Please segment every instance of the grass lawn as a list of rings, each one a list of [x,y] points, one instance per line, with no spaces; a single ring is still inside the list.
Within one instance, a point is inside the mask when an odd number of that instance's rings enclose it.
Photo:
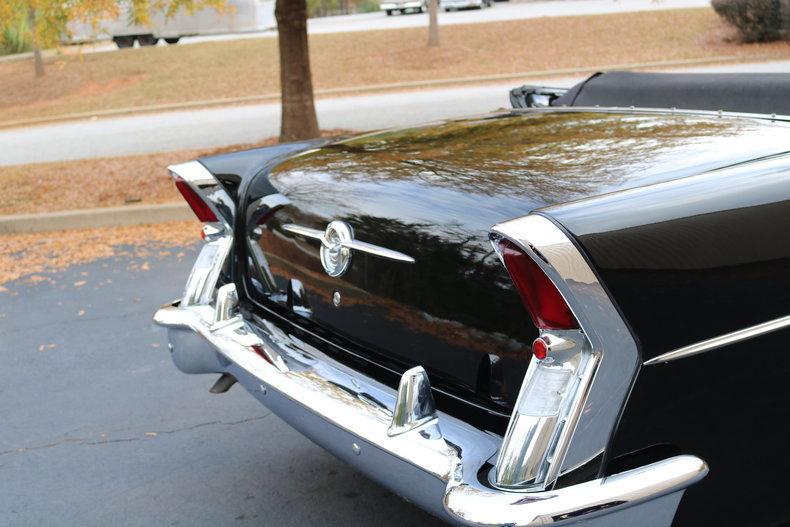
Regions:
[[[0,194],[0,215],[46,212],[84,208],[118,206],[127,203],[144,203],[148,204],[177,201],[181,198],[165,168],[171,164],[190,160],[204,153],[197,151],[179,151],[160,154],[156,154],[6,166],[0,167],[0,184],[10,192]]]
[[[235,145],[218,149],[186,150],[164,153],[6,166],[0,166],[0,187],[6,189],[0,196],[0,215],[23,214],[100,207],[107,207],[141,203],[150,204],[179,201],[183,199],[176,189],[166,167],[172,164],[188,161],[200,157],[247,148],[277,144],[277,138],[269,138],[253,145]],[[347,135],[352,132],[345,130],[329,130],[322,133],[327,137]]]
[[[730,56],[750,57],[763,56],[790,57],[789,43],[739,45],[728,39],[729,31],[711,9],[696,9],[526,20],[441,27],[441,47],[428,49],[425,28],[312,35],[310,41],[314,85],[319,89],[577,67],[591,67],[634,62]],[[277,93],[279,88],[276,38],[262,38],[232,41],[137,49],[48,59],[46,78],[34,80],[31,61],[0,63],[0,121],[136,106]]]

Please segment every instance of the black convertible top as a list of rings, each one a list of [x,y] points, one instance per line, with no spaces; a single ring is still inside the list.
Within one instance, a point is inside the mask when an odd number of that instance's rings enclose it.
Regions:
[[[550,106],[557,106],[669,108],[767,114],[790,115],[790,74],[778,73],[734,74],[704,74],[612,72],[595,74],[556,97],[551,97]]]

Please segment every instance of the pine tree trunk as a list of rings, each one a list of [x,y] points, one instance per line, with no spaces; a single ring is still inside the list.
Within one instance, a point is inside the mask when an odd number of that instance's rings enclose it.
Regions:
[[[314,101],[310,67],[307,33],[307,17],[306,0],[276,0],[275,16],[277,20],[278,32],[282,109],[280,141],[291,141],[319,137],[319,131]]]
[[[438,10],[438,6],[439,0],[428,0],[429,16],[428,46],[432,47],[439,46]]]
[[[33,51],[35,74],[37,78],[43,77],[45,73],[42,55],[41,51],[39,47],[36,29],[36,12],[34,7],[30,6],[28,10],[28,23],[32,37],[31,38]]]

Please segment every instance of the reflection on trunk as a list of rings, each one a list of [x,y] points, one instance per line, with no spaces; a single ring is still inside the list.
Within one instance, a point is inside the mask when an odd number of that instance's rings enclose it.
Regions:
[[[373,134],[329,144],[289,159],[258,179],[257,188],[273,188],[285,203],[260,226],[259,236],[253,236],[260,259],[268,260],[276,290],[285,291],[289,278],[302,282],[311,309],[300,311],[300,324],[345,349],[392,364],[402,371],[416,365],[424,365],[434,385],[463,391],[465,397],[507,412],[517,393],[530,357],[528,345],[537,334],[487,236],[492,225],[557,203],[690,175],[752,158],[756,143],[768,154],[788,145],[788,129],[759,126],[750,121],[675,115],[633,115],[567,112],[502,113],[496,115]],[[322,231],[335,219],[351,225],[356,239],[413,256],[415,263],[402,263],[353,250],[349,271],[337,278],[328,277],[319,260],[319,242],[281,229],[287,222]],[[262,290],[260,299],[284,308],[287,296]],[[251,195],[250,202],[263,202],[263,196]],[[246,217],[259,217],[253,209]]]

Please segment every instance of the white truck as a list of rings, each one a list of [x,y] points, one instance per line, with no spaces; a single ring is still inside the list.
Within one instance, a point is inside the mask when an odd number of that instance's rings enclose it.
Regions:
[[[112,39],[120,49],[134,46],[135,41],[141,46],[154,46],[162,39],[169,44],[176,44],[182,37],[189,36],[252,32],[270,29],[276,26],[274,15],[275,0],[226,0],[226,7],[221,13],[210,7],[190,13],[183,9],[169,19],[162,13],[152,13],[149,25],[130,25],[130,8],[127,2],[122,2],[121,13],[117,18],[104,20],[95,28],[85,23],[72,23],[69,27],[71,35],[70,42],[75,43]]]

